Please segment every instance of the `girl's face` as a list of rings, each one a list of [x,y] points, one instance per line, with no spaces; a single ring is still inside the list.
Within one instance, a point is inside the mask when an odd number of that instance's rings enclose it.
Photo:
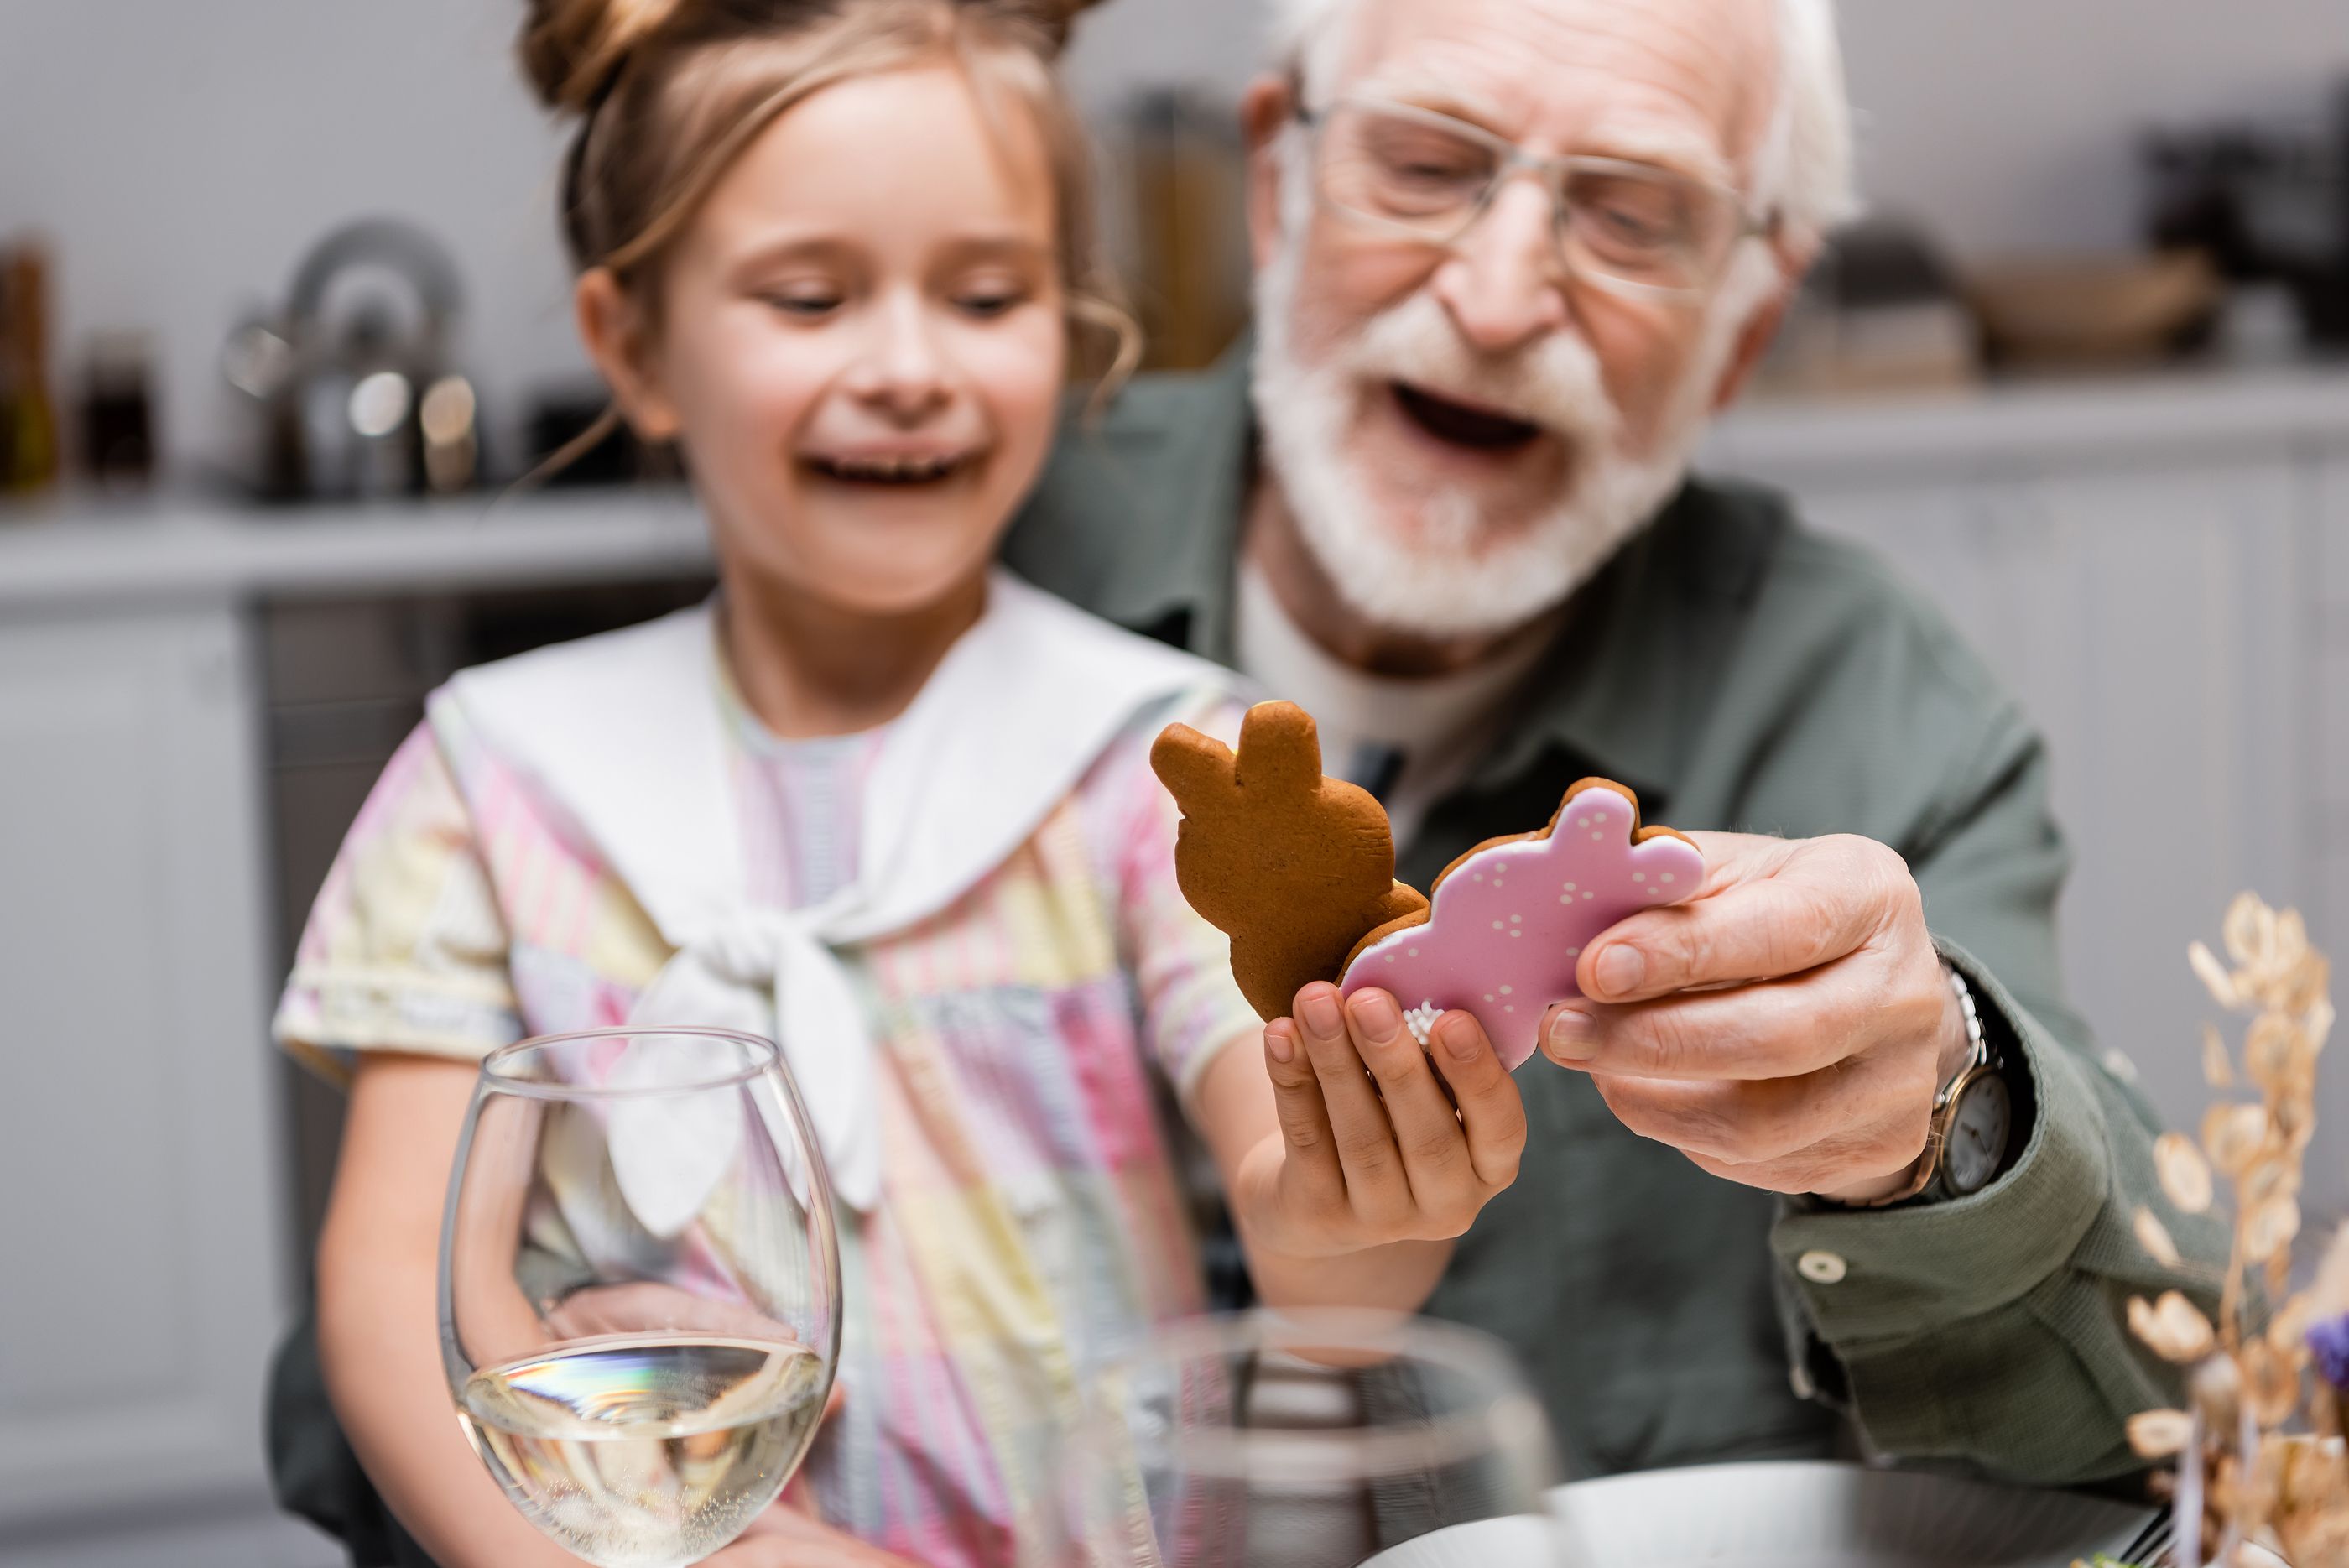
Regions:
[[[864,614],[900,614],[934,605],[982,571],[1004,526],[1036,477],[1050,441],[1068,351],[1048,156],[1031,116],[1014,111],[989,120],[961,70],[942,65],[846,79],[780,115],[725,172],[660,270],[659,321],[645,326],[595,273],[582,282],[582,325],[640,431],[681,442],[727,567]],[[602,290],[605,313],[628,316],[617,367],[600,347],[591,292]]]

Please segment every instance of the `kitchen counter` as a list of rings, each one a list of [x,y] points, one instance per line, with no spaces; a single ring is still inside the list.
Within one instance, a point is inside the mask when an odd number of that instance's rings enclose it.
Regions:
[[[175,498],[169,494],[127,502],[67,495],[38,505],[0,508],[0,612],[57,609],[81,604],[170,599],[267,598],[561,585],[692,574],[711,569],[711,553],[699,513],[682,489],[581,489],[543,492],[506,500],[487,496],[453,501],[260,508],[222,498]]]
[[[572,489],[443,502],[261,508],[225,498],[163,495],[127,503],[69,495],[29,506],[0,504],[0,612],[55,611],[80,604],[180,598],[248,599],[574,584],[707,571],[712,560],[699,515],[682,489]],[[1823,474],[1843,480],[1961,478],[1989,470],[2158,464],[2349,445],[2349,365],[2224,371],[2177,371],[2135,378],[2002,383],[1968,391],[1888,394],[1857,400],[1754,401],[1723,420],[1709,435],[1701,461],[1713,471],[1753,475],[1801,489]]]
[[[1749,400],[1709,433],[1701,462],[1719,472],[1791,479],[1827,472],[1856,480],[1875,475],[1913,478],[1952,476],[1986,466],[2013,468],[2060,461],[2068,465],[2191,461],[2282,446],[2349,444],[2349,363],[2251,369],[2178,369],[2132,377],[2020,379],[1961,389],[1884,393],[1865,397]]]

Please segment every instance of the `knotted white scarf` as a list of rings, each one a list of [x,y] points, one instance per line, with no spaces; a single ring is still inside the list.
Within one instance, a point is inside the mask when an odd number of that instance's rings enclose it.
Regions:
[[[836,1194],[862,1212],[878,1201],[881,1163],[873,1028],[841,953],[943,912],[1024,844],[1123,729],[1179,697],[1227,690],[1232,678],[1212,665],[1100,623],[999,571],[990,577],[987,607],[885,737],[866,787],[855,879],[819,906],[786,912],[750,904],[713,662],[718,654],[710,607],[466,671],[438,693],[493,755],[525,775],[605,859],[676,952],[636,1003],[631,1023],[725,1026],[776,1039],[810,1113]],[[614,1119],[608,1130],[615,1175],[637,1220],[656,1235],[672,1235],[693,1217],[733,1160],[740,1119],[710,1116],[703,1127],[655,1099]]]

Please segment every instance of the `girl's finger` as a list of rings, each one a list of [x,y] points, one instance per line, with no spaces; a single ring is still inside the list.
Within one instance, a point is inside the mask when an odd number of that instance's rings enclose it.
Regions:
[[[1302,1044],[1297,1024],[1290,1019],[1277,1019],[1266,1027],[1266,1068],[1274,1090],[1276,1114],[1288,1158],[1306,1193],[1334,1206],[1344,1203],[1344,1181],[1319,1080]]]
[[[1414,1205],[1423,1215],[1457,1215],[1464,1206],[1473,1209],[1479,1186],[1459,1115],[1421,1046],[1405,1027],[1399,1008],[1384,992],[1359,992],[1346,1012],[1352,1044],[1376,1080]]]
[[[1358,1217],[1374,1224],[1394,1224],[1407,1220],[1412,1210],[1411,1192],[1384,1106],[1349,1032],[1344,1005],[1335,987],[1319,981],[1299,992],[1296,1019],[1319,1084],[1344,1182],[1348,1205]],[[1372,993],[1365,992],[1354,999],[1358,1005]]]
[[[1526,1126],[1522,1099],[1514,1079],[1504,1067],[1475,1014],[1454,1011],[1439,1019],[1432,1031],[1429,1056],[1439,1067],[1455,1102],[1474,1172],[1486,1192],[1497,1191],[1515,1181],[1525,1145]]]
[[[761,1515],[752,1530],[708,1560],[709,1568],[915,1568],[905,1561],[812,1518],[788,1504],[780,1501]]]
[[[636,1282],[616,1285],[591,1286],[574,1292],[557,1303],[542,1303],[541,1316],[550,1332],[562,1338],[579,1338],[605,1334],[688,1331],[755,1340],[796,1341],[794,1329],[743,1303],[698,1296],[676,1287],[651,1282]]]

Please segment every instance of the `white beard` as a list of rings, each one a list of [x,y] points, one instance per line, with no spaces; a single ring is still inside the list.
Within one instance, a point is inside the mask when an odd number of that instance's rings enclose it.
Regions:
[[[1435,639],[1489,635],[1517,628],[1563,602],[1651,519],[1682,483],[1741,326],[1775,281],[1769,255],[1753,246],[1722,286],[1684,381],[1668,405],[1654,449],[1635,458],[1620,451],[1620,416],[1606,392],[1596,356],[1578,336],[1556,333],[1514,361],[1493,361],[1463,343],[1438,303],[1423,291],[1373,319],[1320,365],[1301,363],[1291,337],[1300,283],[1297,255],[1303,215],[1291,210],[1279,247],[1255,279],[1255,410],[1285,501],[1310,553],[1351,610],[1385,628]],[[1488,525],[1473,493],[1431,479],[1415,497],[1374,495],[1348,460],[1347,446],[1366,389],[1402,380],[1503,407],[1565,442],[1574,460],[1569,483],[1553,505],[1504,532]],[[1415,506],[1418,524],[1389,515],[1396,506]],[[1288,171],[1283,185],[1296,185],[1304,170]]]

